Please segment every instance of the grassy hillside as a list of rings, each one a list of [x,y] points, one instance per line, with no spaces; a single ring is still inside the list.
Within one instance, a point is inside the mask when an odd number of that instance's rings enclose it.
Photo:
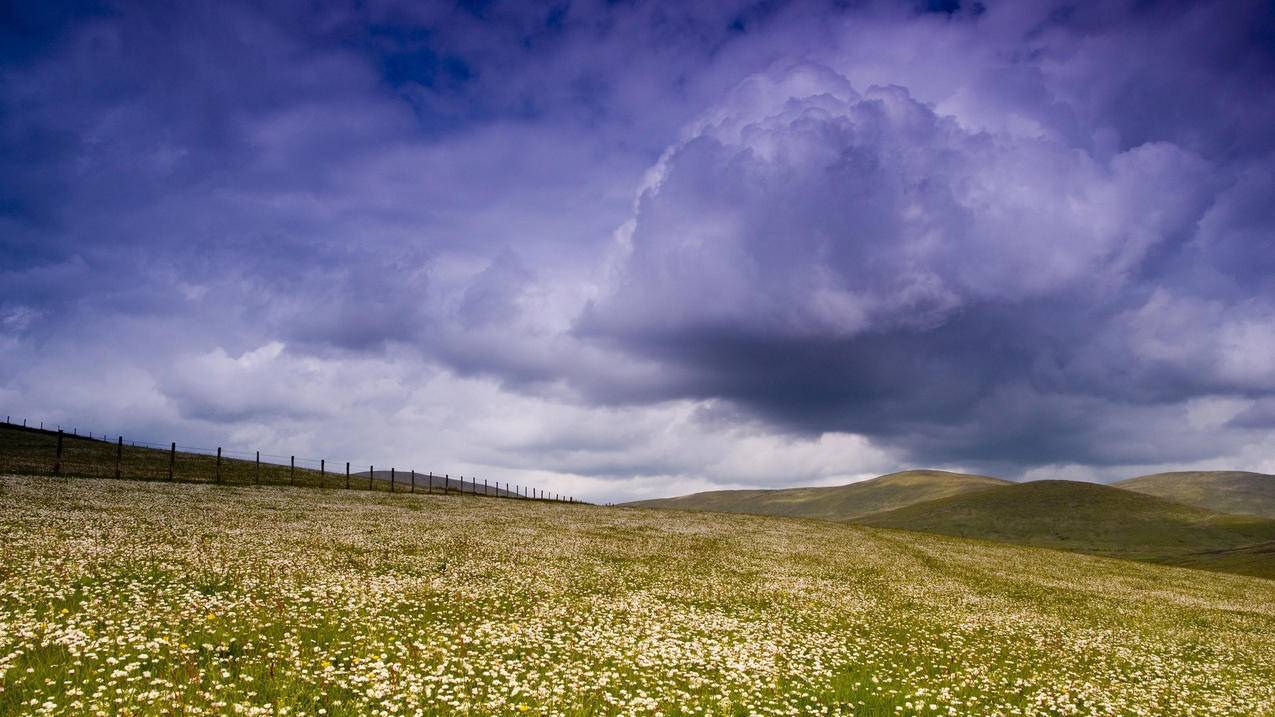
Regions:
[[[344,464],[327,466],[324,472],[304,466],[280,465],[267,458],[258,465],[254,457],[242,458],[223,455],[219,470],[216,456],[205,451],[178,450],[171,454],[168,447],[139,446],[127,443],[121,447],[115,441],[64,434],[62,438],[63,447],[60,462],[56,454],[57,432],[11,425],[0,424],[0,471],[28,474],[52,474],[56,468],[63,475],[91,477],[114,477],[118,456],[121,477],[145,480],[168,480],[170,473],[176,482],[218,482],[241,484],[284,484],[337,487],[344,485]]]
[[[1275,521],[1249,516],[1226,515],[1110,486],[1067,481],[1038,481],[998,487],[987,491],[931,501],[862,518],[862,524],[1001,541],[1151,561],[1193,565],[1198,567],[1275,577]]]
[[[763,490],[734,490],[703,492],[680,497],[633,502],[629,506],[666,509],[742,513],[843,521],[920,502],[1006,485],[1007,481],[986,476],[931,470],[913,470],[885,475],[869,480],[842,486]]]
[[[1124,480],[1113,484],[1119,487],[1181,503],[1225,513],[1246,514],[1275,518],[1275,475],[1238,471],[1185,471],[1152,474]]]
[[[416,473],[414,477],[410,471],[377,469],[371,474],[366,470],[351,474],[351,483],[363,489],[373,485],[382,490],[391,485],[395,491],[450,492],[463,493],[483,496],[522,497],[522,492],[515,493],[512,486],[507,490],[500,484],[474,481],[467,477],[421,473]]]
[[[125,444],[121,446],[114,441],[65,433],[62,437],[62,454],[59,460],[56,450],[58,438],[57,432],[0,423],[0,473],[51,475],[54,471],[67,476],[115,478],[118,461],[119,477],[127,479],[166,481],[220,483],[238,485],[282,485],[339,488],[347,487],[345,462],[330,461],[321,467],[317,461],[301,459],[293,468],[288,457],[267,456],[259,464],[254,455],[224,452],[219,463],[214,451],[178,448]],[[416,491],[457,491],[513,498],[515,492],[460,476],[444,477],[417,472]],[[412,491],[411,471],[395,470],[392,483],[390,470],[376,469],[370,481],[367,466],[351,466],[348,486],[355,489],[386,491]]]
[[[1275,593],[1265,580],[821,521],[635,510],[439,495],[78,479],[0,477],[0,714],[142,714],[705,715],[1054,715],[1063,714],[1264,715],[1274,711]]]

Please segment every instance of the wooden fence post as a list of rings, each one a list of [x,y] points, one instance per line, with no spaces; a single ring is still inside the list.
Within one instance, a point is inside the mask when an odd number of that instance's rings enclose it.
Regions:
[[[433,490],[433,486],[432,481],[433,481],[432,470],[428,474],[428,494],[432,494]]]
[[[368,485],[369,490],[373,490],[374,466],[370,465],[369,470],[369,487]]]
[[[221,473],[221,460],[222,448],[217,446],[216,461],[216,470],[215,474],[216,482],[220,483],[222,482]]]
[[[295,456],[290,456],[290,475],[289,484],[290,486],[295,485]]]
[[[395,488],[396,476],[396,469],[392,466],[391,471],[390,492],[393,493]]]
[[[416,473],[413,468],[411,471],[411,490],[410,492],[414,493],[416,484]]]
[[[490,494],[489,492],[487,479],[484,479],[484,490],[483,492],[484,496],[489,496]]]
[[[255,484],[259,486],[260,484],[260,450],[256,451],[255,464]]]
[[[170,443],[170,456],[168,476],[169,481],[174,481],[175,465],[175,442]]]
[[[321,459],[321,487],[326,482],[326,478],[325,459]]]
[[[449,474],[445,474],[444,479],[444,495],[448,495],[449,491]]]
[[[350,463],[346,461],[345,482],[345,488],[349,490],[350,484]]]
[[[115,478],[120,480],[121,476],[122,452],[123,446],[122,435],[118,439],[117,446],[115,470]]]
[[[63,450],[63,431],[59,428],[58,433],[56,447],[55,460],[53,470],[53,475],[60,475]]]

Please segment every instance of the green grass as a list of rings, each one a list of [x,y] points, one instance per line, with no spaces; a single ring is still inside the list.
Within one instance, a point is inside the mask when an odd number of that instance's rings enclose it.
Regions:
[[[1054,551],[819,521],[360,491],[11,476],[0,481],[0,714],[12,714],[643,715],[1275,715],[1275,593],[1269,581]]]
[[[1180,564],[1275,578],[1275,521],[1251,516],[1226,515],[1110,486],[1067,481],[1038,481],[1009,485],[982,492],[936,500],[861,518],[863,524],[1085,552],[1126,558]]]
[[[347,484],[345,463],[329,462],[325,469],[274,463],[268,459],[258,464],[254,458],[244,459],[225,454],[219,462],[214,454],[178,450],[170,455],[170,450],[125,444],[121,447],[114,441],[63,434],[61,459],[57,457],[57,432],[0,423],[0,473],[39,475],[53,475],[55,469],[64,476],[115,478],[118,465],[120,479],[168,481],[204,483],[221,483],[229,485],[285,485],[307,487],[344,488]],[[353,489],[385,491],[412,491],[410,471],[396,471],[392,487],[390,470],[377,469],[373,480],[369,480],[368,466],[352,466],[348,484]],[[428,491],[430,485],[436,491],[483,492],[482,482],[417,473],[415,490]],[[490,486],[489,495],[509,496],[513,493]]]
[[[993,477],[933,470],[912,470],[882,476],[869,480],[842,486],[762,490],[732,490],[704,492],[681,497],[640,501],[628,504],[635,507],[756,514],[844,521],[925,501],[1006,485],[1007,481]]]
[[[1247,514],[1275,519],[1275,475],[1238,471],[1182,471],[1147,475],[1121,481],[1114,484],[1119,487],[1181,503],[1224,513]]]

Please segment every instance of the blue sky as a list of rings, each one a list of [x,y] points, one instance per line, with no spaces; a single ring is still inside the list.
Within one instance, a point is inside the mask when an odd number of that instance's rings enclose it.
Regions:
[[[1008,477],[1108,480],[1164,467],[1275,468],[1275,12],[1269,2],[722,3],[18,3],[5,6],[0,43],[0,412],[128,435],[460,473],[607,501],[722,487],[832,484],[917,465],[985,471]]]

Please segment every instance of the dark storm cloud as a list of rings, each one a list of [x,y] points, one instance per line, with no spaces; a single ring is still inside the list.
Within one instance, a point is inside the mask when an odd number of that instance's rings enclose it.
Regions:
[[[774,465],[783,440],[799,441],[814,457],[791,480],[855,474],[860,468],[827,457],[839,451],[869,456],[857,465],[884,466],[880,445],[908,461],[987,466],[1012,474],[1049,464],[1124,465],[1254,454],[1275,387],[1275,17],[1269,3],[878,2],[874,3],[374,3],[17,4],[7,8],[0,41],[0,400],[35,410],[88,411],[46,385],[49,372],[106,374],[104,419],[236,433],[295,422],[296,441],[360,431],[390,435],[438,412],[407,397],[438,370],[430,402],[480,394],[496,415],[438,435],[508,465],[602,476],[683,475],[721,483]],[[670,421],[721,457],[699,466],[694,450],[658,433]],[[506,425],[508,406],[571,431]]]
[[[970,65],[966,92],[949,116],[897,85],[856,87],[829,65],[780,66],[742,84],[668,152],[637,202],[622,276],[581,321],[580,332],[693,374],[690,384],[669,385],[671,393],[733,399],[797,432],[851,431],[897,446],[917,460],[1024,466],[1054,463],[1125,464],[1191,460],[1224,453],[1252,437],[1185,426],[1186,403],[1204,396],[1250,398],[1275,393],[1275,304],[1270,259],[1275,233],[1268,202],[1256,200],[1271,183],[1275,62],[1268,34],[1274,24],[1269,9],[1211,6],[1044,13],[1036,23],[953,29],[952,36],[993,43],[1003,56]],[[1031,129],[982,125],[986,106],[1031,119]]]

